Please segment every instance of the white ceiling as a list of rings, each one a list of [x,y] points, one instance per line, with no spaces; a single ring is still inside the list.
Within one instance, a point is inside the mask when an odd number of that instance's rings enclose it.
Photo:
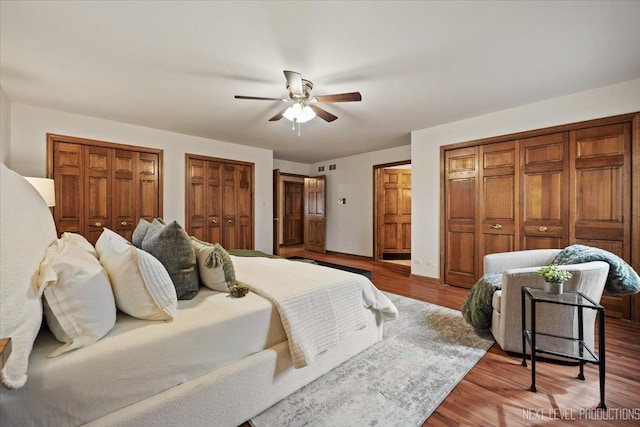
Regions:
[[[274,158],[311,163],[410,143],[411,131],[640,77],[640,1],[566,2],[417,2],[308,2],[68,1],[21,2],[2,0],[0,8],[0,83],[11,101],[274,150]],[[360,91],[364,99],[359,103],[322,104],[340,119],[329,124],[318,118],[302,126],[300,138],[287,120],[267,121],[284,106],[276,102],[235,100],[234,94],[287,98],[283,69],[295,70],[314,83],[313,95]]]

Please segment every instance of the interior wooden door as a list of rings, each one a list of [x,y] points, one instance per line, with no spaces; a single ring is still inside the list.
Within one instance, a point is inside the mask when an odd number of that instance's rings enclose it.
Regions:
[[[479,275],[479,269],[477,263],[477,228],[479,183],[478,185],[479,149],[478,146],[445,151],[445,242],[444,275],[445,283],[470,288],[476,281]]]
[[[204,241],[222,243],[222,163],[217,161],[205,161],[204,166],[205,179],[204,184],[205,201],[204,205],[206,209],[203,214],[204,234]]]
[[[569,151],[568,136],[565,132],[535,137],[521,140],[520,152],[522,165],[520,177],[521,193],[521,249],[533,249],[564,248],[568,245],[569,215],[568,181]]]
[[[477,262],[480,276],[482,273],[484,255],[518,250],[520,234],[518,225],[519,207],[519,182],[516,170],[519,159],[519,153],[517,141],[508,141],[508,142],[492,144],[480,147],[480,156],[481,162],[479,170],[480,178],[480,194],[479,203],[480,218],[479,249]]]
[[[135,152],[126,150],[112,150],[114,158],[113,160],[112,205],[113,230],[130,241],[135,227],[136,209],[138,203],[137,199],[136,182],[135,178],[137,157]]]
[[[631,166],[630,162],[631,138],[631,127],[629,122],[576,130],[570,133],[571,150],[570,197],[571,210],[570,233],[570,243],[582,244],[604,249],[617,255],[631,264]],[[601,302],[606,308],[607,315],[627,319],[631,319],[631,296],[615,297],[604,293]]]
[[[325,223],[326,219],[325,202],[325,176],[317,176],[319,177],[305,178],[304,187],[304,198],[305,204],[304,211],[305,233],[304,231],[305,250],[316,252],[325,253]]]
[[[237,191],[238,173],[238,166],[234,164],[223,164],[222,169],[222,233],[222,243],[223,247],[230,249],[238,248],[237,225],[237,203],[238,195]]]
[[[200,159],[187,158],[186,166],[187,168],[187,207],[186,228],[189,234],[203,241],[219,242],[221,240],[208,240],[207,231],[207,208],[206,186],[205,184],[207,180],[206,169],[207,162]]]
[[[85,192],[85,202],[84,207],[86,212],[87,226],[85,230],[85,236],[93,246],[94,245],[105,227],[112,229],[111,216],[111,193],[110,188],[112,168],[112,160],[108,148],[91,146],[85,146],[86,169]]]
[[[379,212],[378,237],[378,254],[384,258],[384,254],[411,254],[411,201],[412,173],[411,169],[380,169],[378,194],[380,198],[378,205]]]
[[[303,207],[304,203],[303,198],[304,184],[300,182],[284,181],[284,204],[283,227],[283,245],[297,245],[303,243]]]

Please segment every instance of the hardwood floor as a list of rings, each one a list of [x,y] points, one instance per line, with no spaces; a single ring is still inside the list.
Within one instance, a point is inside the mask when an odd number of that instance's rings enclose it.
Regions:
[[[544,425],[552,423],[556,426],[568,425],[585,426],[640,426],[640,324],[606,317],[606,403],[609,411],[595,411],[599,398],[598,367],[590,364],[585,365],[585,381],[577,380],[578,367],[539,361],[537,365],[537,393],[529,392],[531,377],[530,364],[528,368],[521,366],[521,358],[506,353],[496,344],[465,377],[425,422],[423,426],[456,426],[461,425],[492,426]],[[305,252],[299,247],[281,247],[281,256],[302,256],[319,260],[371,270],[373,282],[379,289],[390,292],[459,310],[468,290],[409,277],[409,267],[399,268],[384,262],[377,262],[365,258],[339,254],[321,254]]]

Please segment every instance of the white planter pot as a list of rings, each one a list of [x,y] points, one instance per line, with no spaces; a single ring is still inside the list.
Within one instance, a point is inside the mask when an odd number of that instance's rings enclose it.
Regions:
[[[545,282],[545,284],[544,288],[545,292],[551,294],[558,295],[563,293],[563,283],[555,283]]]

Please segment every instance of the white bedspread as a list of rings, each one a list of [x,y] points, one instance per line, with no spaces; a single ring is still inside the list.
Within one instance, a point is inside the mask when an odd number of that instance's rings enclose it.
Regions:
[[[151,321],[136,319],[120,313],[115,327],[107,336],[90,346],[52,358],[46,357],[61,344],[46,330],[42,331],[31,354],[27,383],[22,389],[10,391],[0,388],[0,425],[7,426],[66,426],[82,424],[193,379],[232,362],[285,341],[286,337],[277,312],[272,303],[253,293],[240,299],[201,287],[198,295],[192,300],[179,302],[174,322]]]
[[[386,320],[394,319],[398,313],[393,303],[370,282],[365,276],[340,270],[302,262],[280,259],[231,257],[237,272],[236,279],[245,284],[253,291],[273,302],[278,310],[287,335],[292,359],[296,368],[302,368],[311,363],[317,355],[337,345],[344,336],[366,326],[365,309],[370,308],[376,311]]]

